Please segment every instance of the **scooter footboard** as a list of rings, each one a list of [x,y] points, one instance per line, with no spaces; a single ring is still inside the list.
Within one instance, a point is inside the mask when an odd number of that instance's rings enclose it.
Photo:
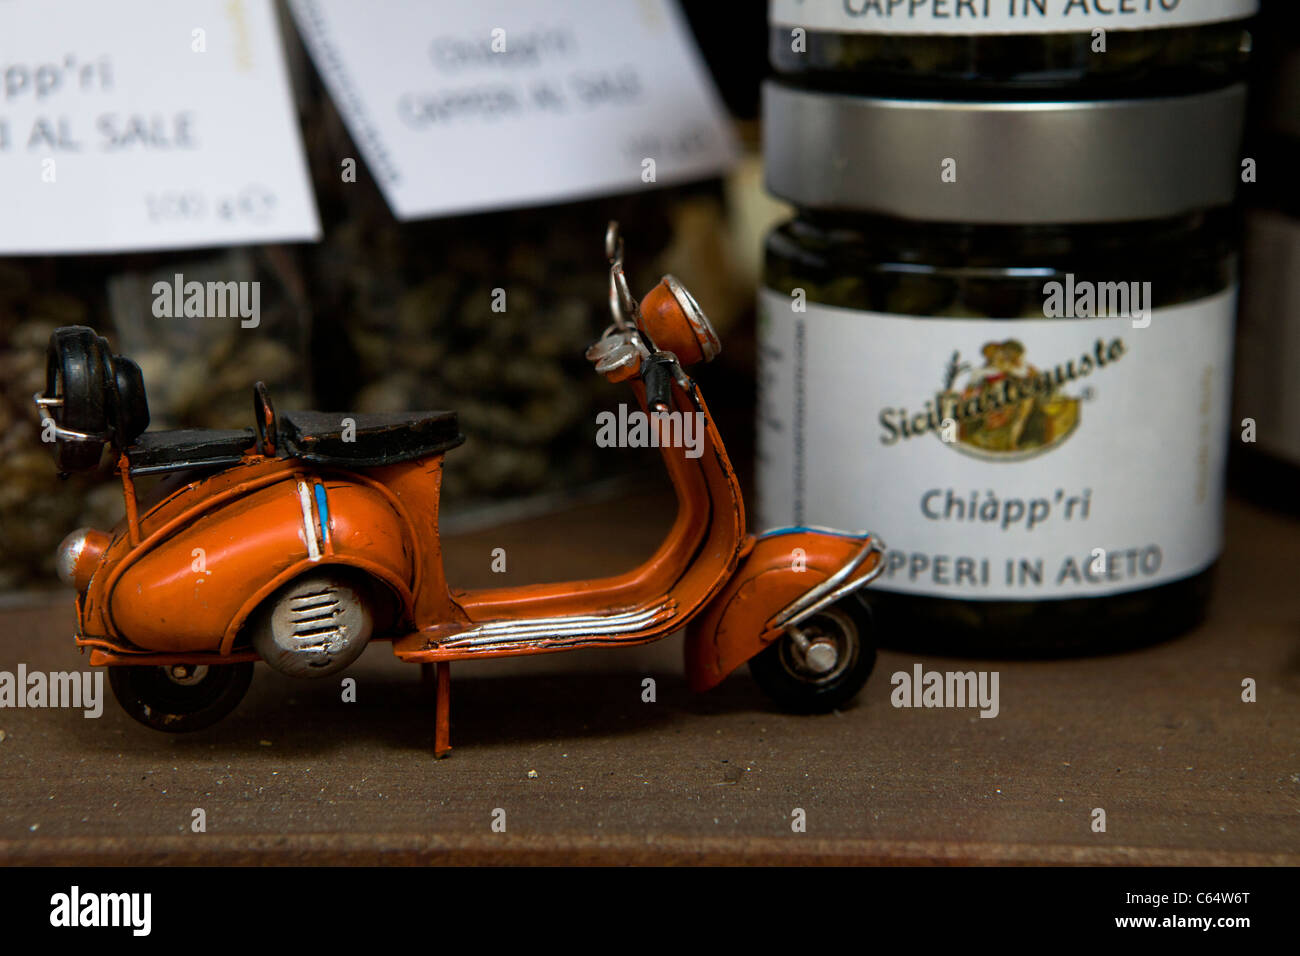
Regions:
[[[882,569],[883,546],[872,535],[803,528],[776,530],[754,538],[741,557],[739,567],[727,585],[689,626],[685,643],[686,674],[692,690],[702,691],[713,687],[778,637],[787,626],[850,594],[874,578]]]

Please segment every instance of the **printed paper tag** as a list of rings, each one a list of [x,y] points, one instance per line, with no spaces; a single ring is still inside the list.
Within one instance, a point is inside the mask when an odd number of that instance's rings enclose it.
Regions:
[[[298,27],[367,164],[397,217],[408,219],[537,204],[626,191],[716,174],[730,164],[736,151],[722,107],[682,17],[671,0],[490,0],[408,3],[401,0],[290,0]]]
[[[953,35],[1050,33],[1171,28],[1248,18],[1257,14],[1260,0],[770,0],[769,21],[774,25],[844,33],[939,34]]]
[[[280,38],[270,0],[114,0],[3,0],[0,13],[0,254],[101,252],[317,239],[319,226],[287,80]]]

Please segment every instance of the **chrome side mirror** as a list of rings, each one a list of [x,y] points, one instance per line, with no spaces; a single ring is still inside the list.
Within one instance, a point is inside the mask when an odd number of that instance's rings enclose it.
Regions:
[[[623,242],[617,221],[611,220],[608,224],[605,239],[605,255],[611,265],[621,264],[623,259]]]
[[[636,325],[637,304],[631,293],[624,271],[623,264],[624,246],[617,221],[610,221],[605,238],[605,248],[606,256],[611,265],[609,285],[609,305],[614,325],[621,329]]]

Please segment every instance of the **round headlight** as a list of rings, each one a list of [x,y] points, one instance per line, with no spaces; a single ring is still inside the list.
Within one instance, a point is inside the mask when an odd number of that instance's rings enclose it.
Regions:
[[[720,341],[710,322],[694,298],[674,276],[666,275],[661,281],[641,302],[638,317],[641,329],[658,349],[672,352],[684,367],[703,361],[711,361],[720,352]]]

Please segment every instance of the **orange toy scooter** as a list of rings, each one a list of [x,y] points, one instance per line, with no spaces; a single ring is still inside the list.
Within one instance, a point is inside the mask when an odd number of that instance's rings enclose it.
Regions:
[[[345,669],[373,639],[389,641],[397,658],[437,669],[436,754],[449,750],[449,662],[647,643],[686,627],[686,670],[693,689],[710,689],[746,660],[761,688],[787,709],[812,713],[843,706],[863,687],[875,660],[869,611],[854,593],[881,571],[881,545],[869,535],[802,528],[747,535],[741,490],[700,390],[684,369],[717,355],[720,341],[696,301],[668,275],[638,304],[627,289],[616,223],[606,236],[613,322],[586,355],[609,381],[630,383],[677,491],[678,515],[663,543],[643,565],[621,575],[595,580],[482,590],[448,589],[440,555],[438,512],[443,454],[462,442],[454,412],[387,414],[287,412],[277,417],[263,385],[254,387],[254,429],[147,431],[149,416],[140,369],[87,327],[62,327],[50,337],[47,388],[35,401],[52,425],[60,471],[94,468],[106,444],[116,451],[127,516],[112,532],[78,529],[59,546],[59,574],[78,590],[78,646],[91,648],[91,665],[108,665],[113,692],[128,714],[155,729],[178,732],[205,728],[230,712],[245,695],[256,660],[294,677],[325,677]],[[132,480],[149,474],[168,474],[152,503],[139,504]],[[688,423],[700,427],[689,448],[683,438]]]

